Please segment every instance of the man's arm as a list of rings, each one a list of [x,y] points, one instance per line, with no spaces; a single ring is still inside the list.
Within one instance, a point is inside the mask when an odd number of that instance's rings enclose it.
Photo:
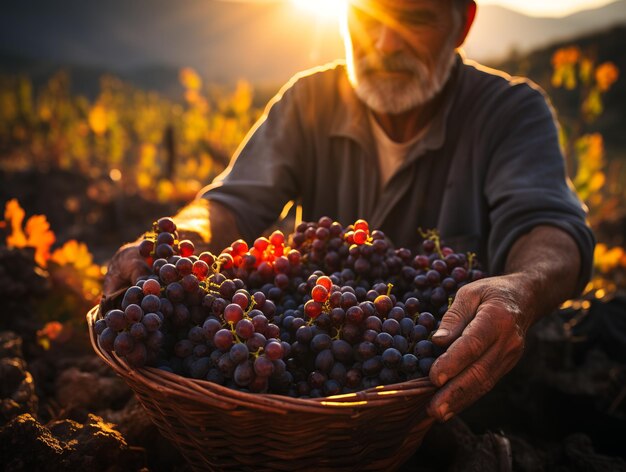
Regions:
[[[490,390],[519,360],[523,352],[526,332],[533,323],[556,308],[567,298],[574,296],[581,266],[580,250],[572,237],[562,230],[551,226],[538,226],[515,241],[508,254],[505,275],[478,280],[461,288],[458,292],[455,300],[443,318],[439,329],[433,336],[433,342],[448,349],[433,365],[430,372],[430,380],[440,388],[431,401],[428,413],[444,422],[471,404]]]
[[[226,206],[209,200],[198,198],[182,209],[173,217],[177,225],[180,239],[190,239],[196,247],[196,252],[208,250],[217,254],[241,236],[233,214]],[[103,285],[103,293],[106,298],[121,288],[134,284],[138,277],[150,273],[150,269],[138,251],[138,244],[141,239],[121,247],[111,259]]]

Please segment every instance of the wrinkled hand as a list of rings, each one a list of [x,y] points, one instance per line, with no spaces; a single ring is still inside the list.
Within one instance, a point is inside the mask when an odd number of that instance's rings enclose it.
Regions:
[[[115,292],[123,288],[134,284],[140,276],[147,275],[150,273],[150,269],[145,260],[139,253],[137,245],[133,243],[121,247],[112,258],[109,264],[107,273],[105,276],[103,284],[103,294],[105,298],[110,296]]]
[[[447,352],[441,355],[433,365],[429,375],[431,380],[439,389],[432,399],[428,409],[429,414],[440,421],[446,421],[492,389],[499,379],[517,363],[523,352],[525,334],[533,317],[529,312],[532,298],[524,277],[520,273],[478,280],[459,289],[454,301],[442,319],[439,329],[433,336],[432,341],[439,346],[448,347]]]

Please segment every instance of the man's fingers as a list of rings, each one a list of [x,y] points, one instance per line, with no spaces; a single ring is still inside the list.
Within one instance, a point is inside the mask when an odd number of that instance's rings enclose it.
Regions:
[[[478,359],[482,357],[487,350],[497,341],[499,333],[497,333],[489,323],[489,319],[478,316],[467,325],[461,336],[452,343],[445,353],[440,356],[431,367],[430,374],[431,381],[437,386],[441,386],[446,383],[448,379],[453,378]]]
[[[444,315],[438,329],[431,338],[434,343],[442,347],[448,346],[458,338],[475,315],[481,298],[474,291],[460,289],[455,299]]]
[[[429,415],[440,421],[446,421],[467,407],[490,390],[501,377],[513,367],[515,360],[502,361],[499,350],[492,347],[486,354],[477,361],[468,366],[464,371],[450,381],[435,394],[428,408]]]

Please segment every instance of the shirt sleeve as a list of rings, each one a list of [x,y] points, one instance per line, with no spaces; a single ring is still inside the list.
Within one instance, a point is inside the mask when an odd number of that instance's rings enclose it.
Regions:
[[[591,277],[595,239],[586,221],[586,209],[577,196],[566,174],[564,159],[559,146],[558,131],[555,118],[543,94],[526,83],[513,86],[511,97],[499,108],[503,111],[492,117],[503,131],[496,140],[486,176],[485,193],[489,210],[489,221],[491,229],[488,240],[488,248],[491,273],[495,274],[504,272],[507,255],[513,243],[523,234],[540,225],[549,225],[557,227],[569,234],[577,243],[581,257],[581,267],[577,287],[577,293],[581,292]]]
[[[302,165],[306,143],[302,127],[296,91],[290,82],[268,105],[263,115],[251,130],[236,152],[228,168],[209,185],[200,192],[201,197],[221,203],[233,211],[240,231],[246,240],[251,241],[257,237],[275,221],[286,203],[298,197],[300,188],[298,168]]]

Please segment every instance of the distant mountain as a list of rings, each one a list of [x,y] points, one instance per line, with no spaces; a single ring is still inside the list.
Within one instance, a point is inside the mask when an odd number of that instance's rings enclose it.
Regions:
[[[492,60],[501,60],[513,51],[520,53],[528,52],[555,42],[572,38],[588,33],[621,24],[626,24],[626,0],[620,0],[600,8],[583,11],[561,18],[544,18],[527,16],[499,6],[489,5],[479,7],[477,17],[464,48],[469,56],[481,61]]]
[[[176,71],[182,66],[192,66],[210,81],[231,82],[238,78],[246,78],[252,82],[280,84],[297,71],[344,56],[337,25],[324,24],[299,11],[288,0],[280,0],[252,3],[209,0],[64,0],[60,2],[45,0],[9,0],[3,3],[0,19],[0,72],[36,72],[40,74],[63,65],[90,78],[98,70],[110,71],[130,80],[139,86],[176,92]],[[513,48],[525,52],[555,40],[571,37],[619,23],[626,23],[626,0],[620,0],[604,7],[558,19],[534,18],[492,5],[482,6],[465,48],[469,56],[481,60],[505,57]]]

